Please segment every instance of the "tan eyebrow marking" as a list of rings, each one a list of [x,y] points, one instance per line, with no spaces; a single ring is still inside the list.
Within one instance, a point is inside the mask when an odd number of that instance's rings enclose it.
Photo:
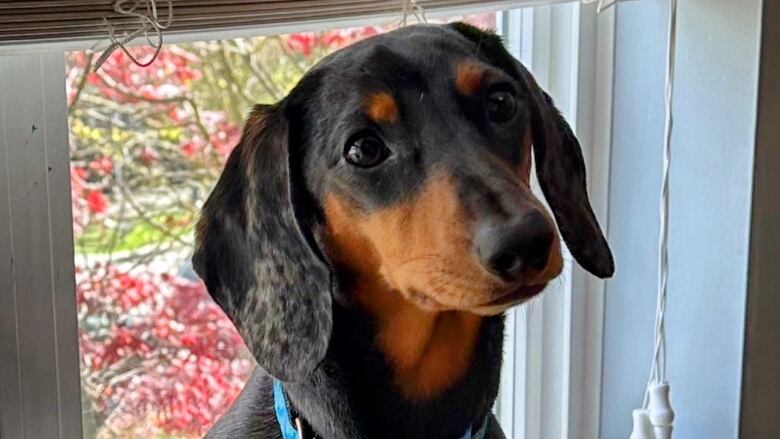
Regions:
[[[485,67],[473,61],[463,61],[456,66],[455,87],[458,93],[465,96],[470,96],[478,92],[481,86],[482,80],[484,73]]]
[[[399,115],[397,105],[392,95],[387,92],[379,92],[369,95],[366,99],[364,105],[364,111],[371,120],[377,123],[392,123],[398,120]]]

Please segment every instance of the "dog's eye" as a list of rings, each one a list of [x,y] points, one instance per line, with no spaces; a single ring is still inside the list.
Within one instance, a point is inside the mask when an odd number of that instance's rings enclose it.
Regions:
[[[510,92],[502,90],[498,90],[489,94],[487,107],[488,109],[488,116],[490,120],[496,123],[504,123],[510,120],[515,114],[517,110],[517,103],[515,97]]]
[[[356,137],[347,142],[344,152],[344,156],[346,161],[351,164],[360,167],[369,168],[377,165],[384,161],[389,155],[389,150],[383,141],[374,135],[369,134]]]

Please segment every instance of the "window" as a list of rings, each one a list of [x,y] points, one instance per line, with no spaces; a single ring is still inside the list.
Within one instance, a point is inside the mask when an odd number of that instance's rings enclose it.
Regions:
[[[0,351],[18,362],[0,362],[0,406],[0,436],[73,437],[79,431],[86,437],[198,437],[230,405],[254,364],[232,326],[211,301],[188,264],[193,221],[217,177],[227,153],[236,143],[243,115],[250,104],[279,100],[311,64],[331,50],[390,27],[371,26],[258,37],[205,41],[197,34],[179,38],[190,42],[166,46],[159,60],[147,70],[132,66],[121,52],[114,53],[99,74],[86,73],[90,61],[83,51],[61,52],[0,57],[0,75],[7,85],[0,102],[0,170],[0,202],[7,202],[11,215],[0,215],[0,253],[14,255],[15,261],[0,268],[0,325],[17,339],[0,337]],[[567,432],[591,431],[598,417],[599,383],[584,379],[600,369],[600,348],[585,353],[584,344],[600,338],[600,285],[573,269],[569,258],[563,278],[543,298],[508,314],[505,364],[496,412],[509,438],[564,437]],[[609,27],[599,28],[593,8],[564,5],[480,13],[466,18],[481,27],[494,27],[503,35],[513,54],[527,64],[577,129],[590,170],[593,201],[599,215],[605,212],[603,193],[609,148],[594,149],[592,145],[608,145],[608,118],[601,102],[609,102],[609,76],[610,56],[598,53],[596,41],[611,38]],[[57,413],[56,419],[37,422],[28,413]],[[16,243],[33,242],[29,251]],[[70,183],[71,197],[62,191]],[[59,214],[72,210],[72,219]],[[80,395],[81,407],[71,404]],[[14,187],[34,189],[17,193]],[[70,359],[80,358],[78,368]]]
[[[193,242],[192,231],[199,211],[221,171],[228,154],[238,142],[245,113],[256,103],[274,103],[283,97],[315,62],[330,52],[395,26],[369,26],[324,31],[168,45],[150,67],[138,67],[121,51],[115,51],[98,72],[90,71],[94,58],[81,51],[66,54],[66,73],[70,133],[71,179],[84,437],[201,437],[238,394],[255,364],[231,322],[211,299],[189,263]],[[486,28],[495,28],[495,12],[448,19],[463,19]],[[136,49],[138,58],[148,57],[148,50]]]

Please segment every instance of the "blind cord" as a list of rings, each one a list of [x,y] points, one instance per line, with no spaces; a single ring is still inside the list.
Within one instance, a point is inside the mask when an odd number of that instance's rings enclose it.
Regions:
[[[667,46],[667,62],[665,92],[665,117],[663,155],[662,181],[661,194],[659,206],[660,212],[660,221],[658,251],[659,255],[658,264],[659,269],[658,278],[658,292],[655,329],[655,345],[653,357],[653,365],[649,382],[653,380],[658,383],[666,381],[666,350],[664,321],[668,286],[668,246],[669,176],[671,157],[671,139],[673,124],[672,106],[673,90],[673,81],[675,66],[675,47],[674,42],[676,38],[676,0],[671,0],[668,38],[671,43]]]
[[[173,15],[173,5],[172,0],[167,0],[168,12],[167,19],[164,25],[159,20],[156,0],[116,0],[113,6],[114,11],[122,15],[139,18],[140,27],[134,31],[118,37],[112,24],[107,18],[103,17],[108,32],[109,44],[98,43],[89,51],[93,53],[102,52],[100,56],[94,64],[94,71],[98,71],[116,49],[121,49],[130,59],[135,64],[142,67],[149,66],[156,60],[163,46],[163,35],[162,30],[169,28],[172,23]],[[427,22],[424,9],[414,0],[402,0],[401,25],[406,26],[411,15],[419,22]],[[148,45],[155,49],[151,57],[146,61],[140,61],[127,50],[126,45],[142,35],[146,38]],[[138,11],[142,5],[145,5],[145,13]],[[150,32],[157,37],[155,41]]]
[[[156,60],[163,46],[163,35],[162,30],[169,28],[173,19],[173,0],[167,0],[168,15],[165,23],[161,23],[158,16],[157,0],[116,0],[113,5],[114,11],[121,15],[138,18],[141,24],[139,28],[120,37],[116,33],[113,25],[106,17],[102,17],[107,27],[109,38],[109,44],[98,43],[89,51],[93,53],[102,52],[94,65],[94,71],[98,70],[107,60],[116,49],[121,49],[130,59],[135,64],[142,67],[149,66]],[[154,47],[154,54],[146,61],[141,61],[131,54],[126,47],[127,43],[143,35],[149,46]],[[156,41],[152,36],[156,36]]]
[[[597,10],[598,13],[602,13],[609,8],[617,4],[620,0],[581,0],[581,4],[587,4],[598,3]]]
[[[671,139],[673,127],[673,98],[677,24],[677,0],[670,0],[667,42],[664,102],[665,113],[661,188],[659,204],[658,274],[657,297],[654,330],[654,345],[651,368],[643,399],[642,408],[633,412],[634,427],[630,439],[671,439],[674,415],[669,398],[670,386],[667,380],[666,369],[667,365],[666,356],[665,314],[667,302],[669,266],[668,262],[669,190],[671,155]]]
[[[427,23],[427,19],[425,15],[425,11],[423,7],[418,4],[416,0],[402,0],[402,16],[400,22],[401,27],[407,25],[409,16],[411,15],[415,18],[417,22]]]

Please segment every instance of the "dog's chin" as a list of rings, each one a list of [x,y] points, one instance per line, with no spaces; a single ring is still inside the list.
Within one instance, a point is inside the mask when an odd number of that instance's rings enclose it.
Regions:
[[[447,306],[441,303],[435,299],[424,293],[416,290],[410,290],[404,295],[407,300],[412,303],[420,309],[429,312],[439,312],[447,310]]]
[[[542,292],[547,285],[547,283],[536,285],[523,285],[498,296],[490,301],[465,307],[449,306],[426,294],[418,291],[410,291],[405,295],[408,300],[424,311],[432,312],[453,311],[464,311],[483,316],[491,316],[500,314],[510,308],[522,304]]]
[[[469,308],[468,312],[484,316],[491,316],[500,314],[508,309],[526,302],[543,291],[547,283],[536,285],[523,285],[497,298],[486,303]]]

